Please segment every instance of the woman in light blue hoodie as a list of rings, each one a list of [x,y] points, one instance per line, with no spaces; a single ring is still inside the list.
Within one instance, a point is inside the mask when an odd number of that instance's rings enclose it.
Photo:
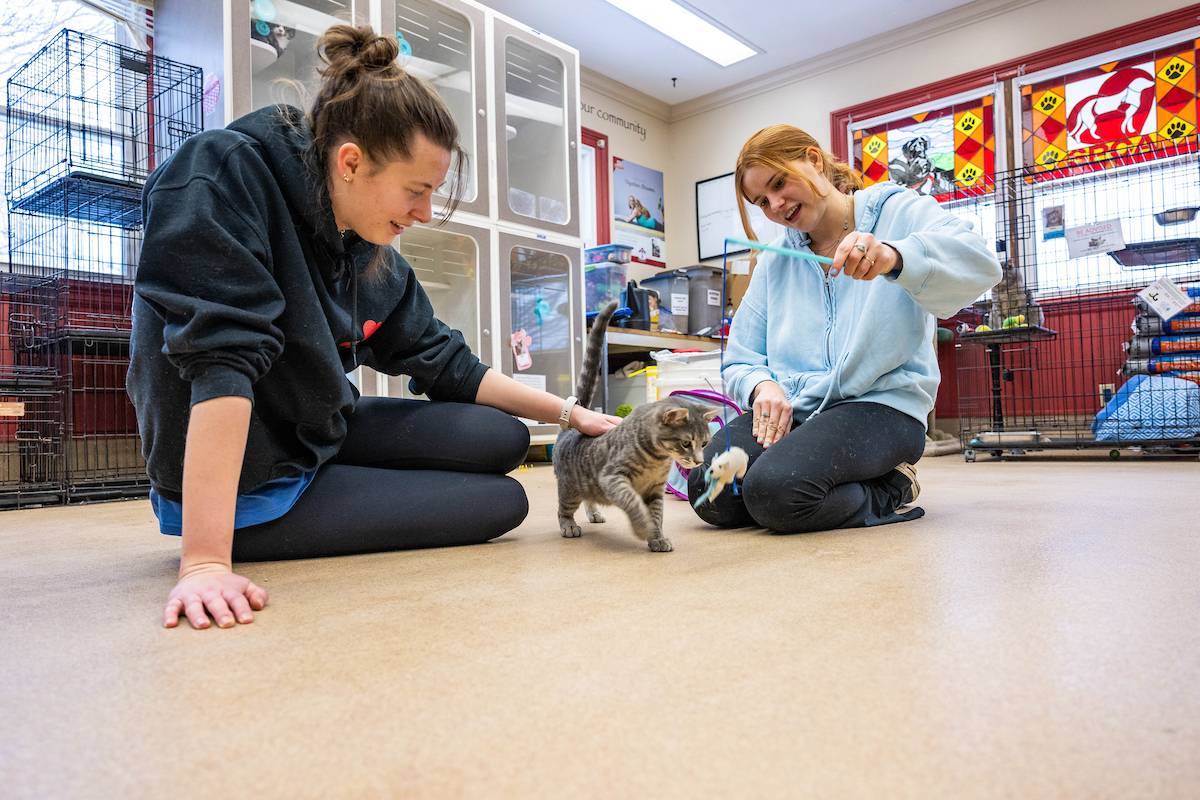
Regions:
[[[951,316],[999,281],[1002,272],[994,254],[969,224],[943,210],[935,200],[888,182],[865,189],[849,165],[837,162],[809,134],[788,125],[776,125],[759,131],[746,142],[739,156],[735,176],[740,198],[759,206],[768,218],[789,230],[774,244],[833,258],[833,265],[768,252],[762,254],[732,326],[722,373],[729,393],[751,411],[729,424],[729,438],[718,434],[706,452],[706,464],[730,444],[746,449],[751,460],[740,495],[727,491],[696,509],[703,520],[722,527],[759,526],[786,533],[876,525],[919,518],[924,510],[896,511],[914,502],[920,489],[912,466],[923,452],[927,414],[932,410],[940,377],[933,341],[937,317]],[[689,488],[693,501],[704,493],[703,469],[692,470]]]

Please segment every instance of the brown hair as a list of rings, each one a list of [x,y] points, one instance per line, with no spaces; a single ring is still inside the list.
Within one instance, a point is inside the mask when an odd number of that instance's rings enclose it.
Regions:
[[[319,39],[317,47],[323,66],[318,69],[323,81],[307,117],[314,139],[309,155],[310,165],[319,177],[322,190],[326,190],[327,160],[334,147],[347,140],[357,143],[377,168],[394,159],[410,159],[413,134],[420,133],[432,143],[449,151],[452,156],[452,174],[446,207],[446,219],[456,210],[461,199],[468,155],[458,142],[458,128],[447,106],[427,82],[408,73],[396,61],[400,48],[395,37],[377,35],[371,27],[340,24],[329,28]],[[377,258],[371,263],[374,268],[382,259]]]
[[[836,160],[832,154],[824,150],[811,135],[800,129],[786,124],[777,124],[761,129],[750,137],[743,146],[737,160],[735,174],[735,188],[738,198],[738,208],[745,233],[750,240],[756,239],[742,200],[750,201],[743,188],[743,180],[747,171],[753,166],[764,166],[776,171],[780,171],[805,182],[813,192],[817,193],[816,187],[804,176],[794,169],[791,162],[807,159],[810,152],[815,149],[821,154],[824,175],[839,193],[848,194],[864,187],[861,178],[848,164]]]

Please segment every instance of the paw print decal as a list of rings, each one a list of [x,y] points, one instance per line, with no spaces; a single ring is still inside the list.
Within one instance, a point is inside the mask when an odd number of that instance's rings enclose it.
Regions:
[[[1175,84],[1192,68],[1192,64],[1177,56],[1171,59],[1158,73],[1159,78],[1170,83]]]
[[[1062,102],[1062,98],[1052,92],[1046,92],[1036,103],[1037,108],[1044,113],[1049,114],[1053,112]]]
[[[1186,123],[1178,119],[1174,119],[1162,130],[1166,137],[1173,139],[1180,138],[1186,135],[1188,127]]]

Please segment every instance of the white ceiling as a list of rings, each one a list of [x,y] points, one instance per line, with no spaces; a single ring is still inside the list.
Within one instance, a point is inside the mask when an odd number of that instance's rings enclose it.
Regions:
[[[579,50],[582,66],[672,106],[753,79],[970,3],[972,0],[910,0],[862,5],[844,0],[686,0],[688,4],[760,50],[760,54],[725,69],[601,0],[481,0],[484,4]],[[671,78],[679,78],[673,88]]]

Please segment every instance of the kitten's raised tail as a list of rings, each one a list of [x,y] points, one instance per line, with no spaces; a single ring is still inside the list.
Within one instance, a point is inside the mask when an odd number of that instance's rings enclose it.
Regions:
[[[602,367],[601,360],[604,338],[608,324],[618,306],[618,302],[612,301],[600,312],[594,321],[587,341],[582,368],[575,391],[578,404],[586,408],[591,406],[593,395]]]

